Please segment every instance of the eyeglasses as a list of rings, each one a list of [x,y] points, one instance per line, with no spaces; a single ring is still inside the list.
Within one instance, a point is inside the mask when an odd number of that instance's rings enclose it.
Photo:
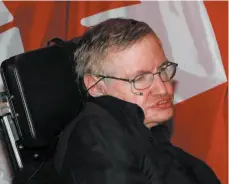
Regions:
[[[154,76],[158,74],[163,82],[167,82],[170,81],[174,77],[176,73],[176,69],[178,65],[177,63],[169,62],[170,61],[166,62],[158,69],[158,72],[154,73],[148,72],[140,74],[136,76],[132,79],[127,79],[110,76],[98,75],[96,76],[101,78],[99,81],[105,78],[113,79],[128,82],[136,89],[139,90],[143,90],[148,88],[152,85],[154,78]]]

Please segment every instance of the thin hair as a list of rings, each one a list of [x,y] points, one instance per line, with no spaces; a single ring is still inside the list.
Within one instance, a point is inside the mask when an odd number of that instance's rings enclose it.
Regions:
[[[82,79],[85,74],[96,74],[109,75],[108,70],[109,66],[107,65],[111,63],[108,58],[110,52],[118,52],[127,48],[140,41],[148,35],[152,35],[159,40],[157,36],[151,28],[146,23],[132,19],[117,18],[113,18],[102,22],[96,25],[91,27],[83,34],[81,38],[80,45],[74,53],[75,62],[76,66],[75,71],[78,77]]]

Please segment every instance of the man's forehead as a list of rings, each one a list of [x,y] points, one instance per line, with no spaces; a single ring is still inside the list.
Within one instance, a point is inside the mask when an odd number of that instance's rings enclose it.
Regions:
[[[150,36],[148,37],[147,37],[143,40],[134,44],[131,46],[121,51],[111,53],[112,60],[113,60],[112,64],[112,68],[118,72],[120,76],[118,77],[134,77],[139,74],[141,74],[147,72],[152,72],[157,71],[158,67],[159,68],[166,63],[166,58],[163,49],[156,39],[151,36]]]

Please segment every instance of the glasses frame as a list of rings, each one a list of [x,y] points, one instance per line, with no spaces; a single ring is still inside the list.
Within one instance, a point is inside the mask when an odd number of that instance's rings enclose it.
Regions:
[[[150,88],[150,86],[151,86],[153,82],[147,87],[142,89],[140,89],[136,88],[135,83],[136,78],[142,75],[147,74],[152,74],[153,76],[153,80],[154,78],[154,76],[158,74],[160,76],[162,71],[163,70],[160,70],[161,69],[163,65],[162,65],[158,72],[155,73],[149,72],[142,73],[136,76],[132,79],[128,79],[122,78],[111,76],[100,75],[96,75],[97,77],[101,77],[101,80],[106,78],[111,79],[119,80],[122,81],[130,83],[132,87],[133,87],[137,90],[144,90],[148,88]],[[176,63],[168,61],[165,65],[168,66],[174,65],[175,69],[175,71],[171,78],[169,80],[165,81],[163,81],[161,77],[160,77],[162,81],[164,82],[168,82],[169,81],[173,78],[176,73],[176,67],[179,65]],[[133,92],[133,89],[132,90]]]

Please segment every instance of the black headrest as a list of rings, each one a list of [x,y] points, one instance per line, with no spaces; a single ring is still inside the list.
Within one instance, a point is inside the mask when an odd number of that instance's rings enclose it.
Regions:
[[[5,89],[10,102],[10,104],[21,140],[26,147],[40,147],[49,146],[71,120],[77,116],[81,107],[81,94],[78,86],[75,81],[76,77],[74,70],[73,53],[77,46],[77,39],[70,42],[61,42],[49,47],[40,49],[15,56],[2,62],[1,69],[1,73]]]

